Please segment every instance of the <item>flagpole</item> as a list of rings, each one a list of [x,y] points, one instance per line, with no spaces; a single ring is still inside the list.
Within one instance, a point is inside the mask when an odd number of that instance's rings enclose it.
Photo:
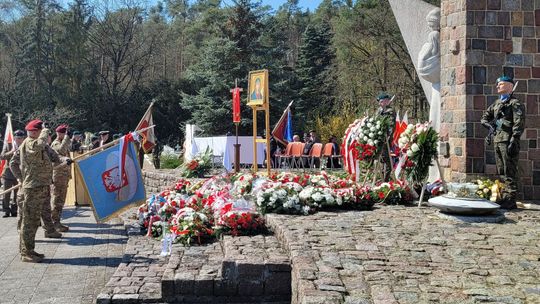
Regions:
[[[98,147],[80,155],[72,159],[74,161],[75,161],[94,153],[97,151],[105,149],[115,145],[121,140],[119,139],[117,139],[100,147]],[[153,128],[157,125],[153,125],[139,130],[135,130],[136,133],[140,133]]]
[[[139,126],[143,123],[144,119],[152,108],[155,103],[155,100],[153,99],[147,110],[145,112],[141,119],[137,125],[136,129],[140,127]]]

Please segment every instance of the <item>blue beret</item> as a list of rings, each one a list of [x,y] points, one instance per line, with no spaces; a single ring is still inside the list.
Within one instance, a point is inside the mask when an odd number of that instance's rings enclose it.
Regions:
[[[509,82],[513,84],[514,84],[514,82],[513,78],[505,75],[504,75],[500,77],[499,77],[496,82],[497,83],[501,82],[501,81],[505,82]]]
[[[386,93],[382,93],[377,96],[377,101],[379,101],[385,99],[389,99],[392,97],[388,94]]]

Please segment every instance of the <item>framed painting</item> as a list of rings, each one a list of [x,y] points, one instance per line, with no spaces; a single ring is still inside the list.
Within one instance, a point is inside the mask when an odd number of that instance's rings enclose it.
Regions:
[[[268,83],[268,70],[259,70],[255,71],[251,71],[249,74],[248,104],[250,106],[254,105],[255,106],[266,105],[268,101],[269,94]]]

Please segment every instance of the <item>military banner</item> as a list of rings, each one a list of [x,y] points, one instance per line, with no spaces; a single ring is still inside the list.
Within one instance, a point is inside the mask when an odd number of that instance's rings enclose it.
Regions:
[[[129,142],[124,163],[123,173],[120,178],[119,160],[121,151],[119,145],[115,145],[103,151],[97,153],[84,159],[75,161],[76,167],[82,177],[84,185],[89,195],[96,219],[99,223],[105,221],[121,212],[132,205],[141,203],[145,201],[145,191],[141,172],[133,144]]]

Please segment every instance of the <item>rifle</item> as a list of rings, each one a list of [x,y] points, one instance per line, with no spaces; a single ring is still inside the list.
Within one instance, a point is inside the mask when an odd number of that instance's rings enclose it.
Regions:
[[[486,144],[490,146],[493,141],[494,135],[495,135],[496,127],[496,123],[504,114],[502,110],[504,109],[504,106],[499,109],[492,122],[487,124],[488,125],[483,125],[489,128],[489,132],[485,139]],[[513,94],[516,89],[519,82],[518,80],[514,85],[510,95],[507,100],[511,100],[513,96]]]

